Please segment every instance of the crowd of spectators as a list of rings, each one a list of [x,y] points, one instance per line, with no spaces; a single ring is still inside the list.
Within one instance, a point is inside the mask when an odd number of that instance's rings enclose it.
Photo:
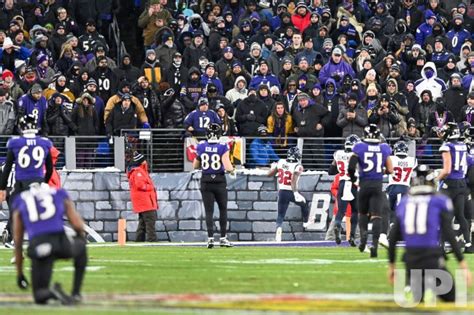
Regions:
[[[122,55],[119,61],[111,52],[108,28],[122,1],[116,0],[4,0],[0,12],[0,129],[3,136],[16,133],[15,118],[26,113],[37,113],[42,134],[50,136],[85,135],[119,135],[122,128],[182,128],[188,136],[200,136],[210,122],[221,122],[225,135],[250,137],[265,135],[277,138],[279,144],[287,146],[287,137],[339,137],[354,134],[362,136],[364,125],[376,123],[385,137],[413,136],[426,138],[436,134],[436,128],[450,121],[471,123],[474,118],[474,54],[472,50],[474,21],[470,14],[470,5],[458,0],[310,0],[302,1],[276,0],[204,0],[198,1],[136,0],[132,3],[140,13],[135,22],[143,38],[144,55]]]

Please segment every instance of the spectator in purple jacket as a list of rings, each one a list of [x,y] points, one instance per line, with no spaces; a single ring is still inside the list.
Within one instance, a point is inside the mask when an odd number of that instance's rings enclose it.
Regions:
[[[329,62],[323,66],[320,72],[319,78],[323,86],[329,78],[333,78],[335,80],[337,87],[341,86],[343,77],[348,74],[353,78],[355,77],[355,73],[353,69],[350,64],[343,60],[343,54],[342,49],[336,46],[333,50]]]
[[[42,89],[40,85],[36,83],[30,89],[27,94],[20,97],[18,101],[17,117],[22,117],[26,115],[32,114],[37,116],[37,123],[39,132],[42,133],[44,124],[47,105],[47,100],[42,94]]]

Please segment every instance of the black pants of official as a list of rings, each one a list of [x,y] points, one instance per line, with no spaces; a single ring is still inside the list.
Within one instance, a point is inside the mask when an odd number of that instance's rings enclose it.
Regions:
[[[80,295],[82,284],[87,264],[86,240],[81,237],[76,237],[71,240],[67,237],[65,233],[58,234],[51,234],[39,236],[31,240],[28,249],[28,255],[31,259],[32,263],[31,270],[31,276],[33,291],[33,295],[34,299],[37,304],[45,304],[50,299],[54,297],[50,290],[50,285],[53,269],[54,262],[59,259],[73,259],[74,271],[73,286],[71,292],[72,295]],[[51,250],[49,253],[43,251],[50,246]]]
[[[471,242],[470,227],[470,222],[467,221],[465,213],[467,203],[471,201],[468,200],[468,192],[465,180],[463,179],[461,180],[445,180],[441,190],[441,192],[445,194],[451,198],[453,204],[454,212],[454,216],[456,220],[460,226],[460,230],[464,236],[464,240],[467,244]]]
[[[156,242],[157,240],[155,226],[157,219],[157,214],[156,210],[152,210],[139,213],[139,217],[137,230],[136,235],[136,242],[144,242],[145,240],[148,242]]]
[[[441,249],[407,249],[402,260],[406,263],[406,280],[407,285],[411,285],[411,275],[413,271],[418,270],[422,271],[421,283],[413,283],[412,290],[413,296],[415,301],[422,301],[424,296],[425,287],[426,270],[441,270],[449,273],[453,282],[453,286],[449,292],[438,296],[439,298],[446,302],[455,302],[455,286],[453,276],[446,270],[446,261]],[[439,285],[439,283],[433,283],[433,285]]]
[[[214,202],[217,202],[219,210],[219,220],[221,237],[225,237],[227,230],[227,203],[228,199],[225,175],[203,175],[201,182],[201,192],[205,210],[207,231],[208,233],[208,237],[212,238],[214,234],[213,214],[214,212]]]
[[[343,193],[346,180],[341,180],[338,187],[337,198],[338,211],[335,219],[335,223],[337,227],[341,227],[342,221],[346,213],[348,205],[351,204],[351,216],[350,220],[351,224],[351,231],[350,235],[353,239],[357,228],[358,220],[358,208],[359,204],[357,187],[351,182],[351,192],[355,198],[350,201],[342,200]]]

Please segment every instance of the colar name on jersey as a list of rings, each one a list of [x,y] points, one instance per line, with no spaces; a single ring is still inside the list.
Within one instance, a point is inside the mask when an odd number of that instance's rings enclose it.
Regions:
[[[216,147],[206,147],[205,150],[205,152],[209,152],[214,153],[218,152],[218,148]]]

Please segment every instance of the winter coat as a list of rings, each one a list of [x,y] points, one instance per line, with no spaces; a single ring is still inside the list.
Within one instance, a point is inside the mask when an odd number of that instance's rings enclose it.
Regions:
[[[209,60],[211,60],[211,54],[209,48],[204,45],[204,43],[197,47],[196,47],[193,42],[190,46],[186,47],[183,53],[183,62],[185,67],[189,69],[194,66],[198,66],[199,64],[199,58],[203,56],[207,58]]]
[[[53,104],[50,102],[46,111],[47,133],[50,136],[67,136],[74,132],[77,128],[71,119],[71,115],[69,110],[63,104],[59,105]]]
[[[307,108],[299,108],[294,111],[292,115],[293,120],[296,133],[298,137],[324,137],[324,127],[327,123],[328,111],[324,106],[317,104],[309,104]],[[323,128],[319,130],[316,129],[317,124],[323,125]]]
[[[142,124],[148,122],[148,119],[145,111],[141,102],[137,97],[132,95],[132,103],[135,104],[135,109],[138,119]],[[121,98],[120,96],[116,94],[108,99],[104,111],[104,121],[107,121],[108,116],[109,116],[111,111],[115,108],[117,104],[121,103]]]
[[[355,73],[352,67],[348,63],[343,60],[337,64],[333,62],[331,57],[329,62],[323,66],[320,72],[319,77],[322,86],[324,85],[329,78],[333,78],[336,82],[336,88],[339,88],[342,84],[342,79],[347,73],[352,77],[350,78],[355,78]]]
[[[209,77],[208,75],[204,74],[202,74],[201,77],[201,83],[206,89],[207,91],[207,85],[213,83],[216,87],[219,95],[224,95],[224,91],[222,83],[220,79],[216,76]]]
[[[129,181],[130,192],[133,211],[135,213],[140,213],[148,211],[153,211],[158,210],[157,192],[153,181],[150,176],[148,170],[148,166],[146,160],[139,165],[132,167],[127,171],[127,177]]]
[[[92,115],[87,114],[83,104],[82,103],[76,105],[73,110],[71,117],[72,122],[78,127],[75,131],[75,135],[99,135],[99,120],[97,112],[94,105],[88,105],[93,107],[91,111]],[[80,114],[81,107],[84,112],[83,118]]]
[[[157,60],[156,60],[152,62],[150,60],[146,59],[141,68],[141,73],[147,78],[151,85],[152,85],[153,89],[158,90],[159,86],[159,83],[163,81],[162,74],[162,70],[161,63]]]
[[[61,179],[59,174],[55,167],[57,163],[60,152],[55,146],[52,146],[50,150],[50,154],[52,159],[53,169],[50,179],[48,183],[49,186],[57,189],[61,188]]]
[[[166,44],[162,44],[155,48],[156,58],[161,63],[159,64],[164,65],[164,68],[166,68],[173,63],[173,55],[177,52],[177,48],[174,44],[170,49]]]
[[[277,86],[280,90],[281,88],[278,78],[273,74],[269,73],[265,75],[258,73],[257,75],[253,76],[250,82],[249,87],[249,88],[253,88],[258,89],[259,85],[264,84],[270,86],[268,87]]]
[[[0,135],[12,135],[13,133],[16,120],[14,108],[14,104],[10,100],[6,100],[3,104],[0,104]]]
[[[288,137],[294,134],[293,118],[290,114],[286,113],[284,118],[279,116],[276,119],[274,115],[270,115],[267,120],[267,131],[269,136],[277,138],[274,142],[282,146],[288,146]]]
[[[117,90],[119,81],[117,77],[110,68],[106,68],[104,72],[101,68],[97,68],[97,70],[92,73],[91,77],[95,79],[98,85],[97,94],[106,102],[112,95],[114,95]]]
[[[247,85],[247,82],[245,78],[246,77],[240,76],[235,80],[234,87],[235,88],[228,90],[225,96],[235,107],[237,104],[236,102],[244,99],[247,97],[248,91],[246,88],[244,88],[241,90],[238,89],[237,84],[240,81],[245,81],[245,86]]]
[[[342,137],[347,137],[352,134],[354,134],[362,138],[364,134],[364,128],[368,123],[368,119],[367,112],[363,106],[358,104],[353,111],[356,115],[354,120],[347,120],[347,113],[351,111],[348,107],[340,108],[339,115],[337,120],[337,124],[342,130]]]
[[[169,96],[163,96],[161,100],[161,107],[163,124],[163,128],[180,128],[184,127],[184,119],[186,115],[185,108],[184,106],[176,96],[177,94]]]
[[[106,132],[107,136],[119,136],[122,129],[135,129],[137,124],[136,106],[133,102],[128,109],[124,111],[122,110],[122,106],[121,102],[116,104],[110,114],[106,119],[105,126],[106,124]]]
[[[161,112],[159,100],[157,94],[150,88],[145,90],[138,85],[133,91],[134,96],[136,96],[142,104],[148,119],[149,124],[153,128],[159,128],[161,125]]]
[[[462,86],[458,87],[451,87],[447,90],[446,90],[444,94],[444,98],[447,110],[453,113],[455,121],[458,123],[462,122],[463,117],[462,108],[466,103],[467,99],[467,95]]]
[[[446,85],[444,81],[437,77],[437,71],[436,67],[433,62],[427,62],[422,69],[421,73],[422,79],[417,80],[415,83],[415,89],[419,97],[424,90],[428,90],[431,91],[433,99],[435,100],[443,95],[443,93],[446,89]],[[433,77],[429,78],[426,77],[425,70],[430,67],[434,72]]]
[[[387,138],[394,136],[401,136],[393,133],[396,131],[396,126],[400,121],[398,114],[394,110],[390,109],[388,113],[381,115],[379,115],[377,110],[373,110],[368,120],[370,124],[376,124],[379,128],[382,135]]]
[[[245,99],[240,102],[237,107],[236,114],[236,120],[238,124],[239,134],[242,136],[257,136],[258,134],[257,130],[259,126],[266,124],[266,120],[268,116],[267,108],[265,104],[255,96],[251,95]],[[249,117],[249,113],[250,115],[252,111],[254,117]]]
[[[122,62],[119,67],[113,69],[113,71],[117,77],[119,81],[135,82],[141,74],[140,69],[139,69],[131,64],[127,65],[124,65],[123,60],[123,58],[127,57],[131,58],[130,57],[129,55],[124,55],[122,59]]]
[[[307,11],[305,15],[303,16],[296,14],[292,15],[291,20],[295,28],[297,29],[302,33],[310,26],[311,22],[311,12]]]
[[[189,69],[188,69],[182,64],[178,67],[174,64],[170,64],[169,67],[166,67],[164,73],[163,72],[164,78],[164,82],[168,82],[173,90],[178,92],[180,88],[183,83],[186,82]]]
[[[159,12],[155,13],[151,16],[149,16],[148,11],[148,6],[142,13],[139,17],[138,22],[138,26],[143,29],[143,33],[144,43],[145,46],[151,46],[155,39],[155,35],[159,29],[156,25],[156,20],[160,19],[164,20],[164,25],[168,25],[171,19],[171,15],[168,10],[164,8]]]
[[[35,111],[37,114],[38,119],[37,122],[38,130],[42,130],[45,125],[45,118],[47,106],[47,101],[45,97],[41,96],[39,100],[34,100],[30,93],[28,93],[19,98],[18,102],[17,113],[17,117],[21,117],[25,115],[31,114]]]

